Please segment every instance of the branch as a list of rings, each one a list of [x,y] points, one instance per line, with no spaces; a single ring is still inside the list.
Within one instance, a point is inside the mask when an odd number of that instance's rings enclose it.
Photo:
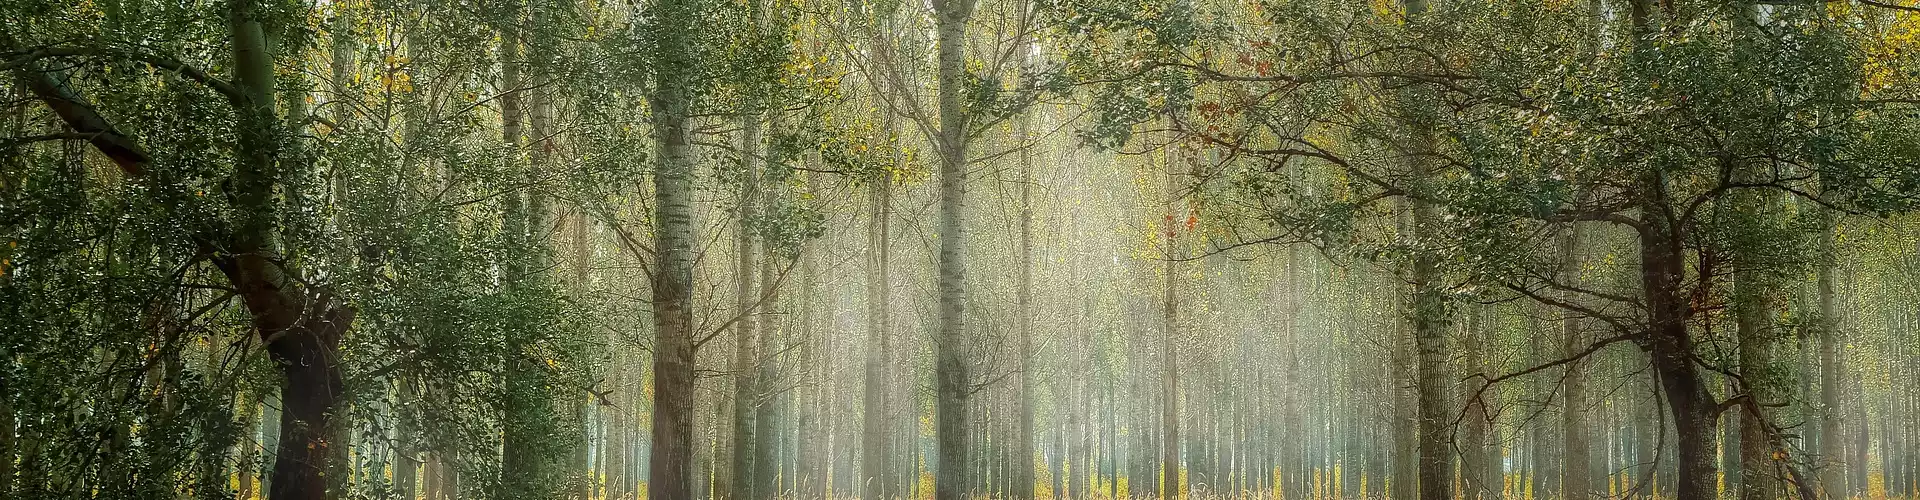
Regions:
[[[1479,373],[1463,378],[1463,381],[1478,378],[1485,380],[1468,400],[1466,406],[1471,406],[1473,402],[1478,402],[1484,406],[1483,395],[1493,385],[1504,381],[1579,361],[1614,343],[1633,339],[1640,334],[1633,332],[1614,336],[1597,341],[1581,351],[1570,356],[1538,365],[1515,372],[1489,378],[1483,373]],[[1453,425],[1457,426],[1465,417],[1467,409],[1463,408],[1453,421]]]
[[[1857,0],[1862,4],[1874,7],[1898,10],[1910,12],[1920,12],[1920,8],[1909,6],[1880,2],[1872,0]]]
[[[22,67],[15,69],[16,76],[36,97],[42,101],[72,129],[78,134],[86,136],[91,144],[99,151],[117,164],[125,174],[136,177],[144,175],[153,158],[134,138],[120,131],[97,111],[88,101],[50,73],[39,69],[36,63],[29,61]]]
[[[19,56],[0,64],[0,69],[9,70],[40,71],[36,62],[43,58],[89,56],[103,56],[128,61],[145,63],[203,85],[235,102],[244,101],[243,94],[230,83],[213,76],[198,68],[174,58],[128,49],[105,47],[45,47],[23,53]]]
[[[1627,324],[1618,318],[1602,314],[1594,309],[1569,302],[1544,296],[1532,290],[1510,284],[1503,284],[1502,286],[1533,299],[1541,303],[1580,313],[1586,316],[1603,321],[1614,327],[1615,330],[1627,335],[1636,335],[1639,329]]]
[[[76,132],[66,132],[64,133],[56,133],[16,137],[0,141],[0,148],[9,149],[39,142],[66,140],[92,140],[96,135]]]

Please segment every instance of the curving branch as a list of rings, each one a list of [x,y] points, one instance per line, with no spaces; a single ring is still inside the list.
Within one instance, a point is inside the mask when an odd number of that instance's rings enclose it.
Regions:
[[[14,51],[11,58],[0,64],[0,70],[17,70],[40,71],[37,62],[42,59],[51,58],[97,56],[147,64],[170,72],[182,78],[201,84],[234,102],[239,102],[244,99],[243,95],[233,84],[212,75],[199,68],[171,57],[129,49],[106,47],[90,47],[63,46],[59,47],[46,47],[25,51]]]
[[[79,135],[84,136],[100,152],[116,163],[124,173],[130,176],[143,176],[152,160],[151,155],[131,136],[122,132],[109,121],[83,96],[74,91],[53,74],[39,69],[37,63],[30,61],[14,70],[19,81]]]

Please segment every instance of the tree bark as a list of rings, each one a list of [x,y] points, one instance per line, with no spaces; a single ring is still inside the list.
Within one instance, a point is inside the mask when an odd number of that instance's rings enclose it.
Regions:
[[[725,492],[716,494],[716,500],[758,500],[754,487],[756,440],[756,417],[758,391],[758,370],[760,338],[756,331],[758,319],[756,306],[762,299],[755,286],[755,279],[760,270],[757,260],[759,251],[755,239],[757,208],[761,194],[759,184],[759,148],[761,132],[760,115],[753,113],[741,118],[741,185],[737,196],[736,247],[736,281],[737,319],[734,324],[735,344],[732,372],[733,384],[732,437],[725,451],[729,454],[731,474],[726,474],[720,479],[726,486]]]
[[[698,63],[691,51],[698,7],[694,0],[659,0],[652,9],[659,19],[651,31],[656,43],[655,57],[656,81],[651,97],[657,161],[653,179],[656,202],[655,249],[659,256],[652,280],[652,318],[656,336],[653,348],[654,401],[649,460],[648,495],[651,500],[693,500],[693,442],[695,346],[691,305],[694,253],[692,201],[695,164],[688,124],[695,83],[688,72]]]
[[[1739,450],[1739,493],[1741,500],[1773,500],[1784,493],[1783,471],[1774,459],[1775,444],[1766,431],[1770,421],[1765,408],[1774,403],[1785,403],[1785,383],[1774,366],[1773,351],[1776,301],[1773,290],[1777,285],[1766,281],[1761,275],[1764,271],[1757,257],[1744,263],[1736,247],[1735,264],[1734,302],[1738,343],[1738,358],[1741,387],[1747,395],[1759,404],[1755,405],[1761,412],[1743,409],[1738,413],[1738,444],[1729,446]],[[1743,219],[1765,217],[1767,210],[1763,202],[1753,197],[1744,197],[1735,201]]]
[[[965,233],[963,224],[969,118],[961,100],[967,84],[965,70],[966,25],[974,9],[975,0],[934,0],[937,60],[939,129],[936,144],[940,156],[938,226],[939,251],[937,264],[938,320],[934,342],[936,390],[935,412],[938,459],[934,496],[938,500],[962,500],[971,496],[967,488],[974,483],[967,465],[971,462],[969,400],[972,391],[968,355],[971,344],[965,325],[966,288],[964,282]]]
[[[273,60],[259,16],[265,15],[253,1],[233,1],[230,13],[234,59],[235,86],[242,95],[240,140],[242,159],[232,182],[236,207],[242,214],[224,253],[215,257],[214,262],[236,289],[253,318],[253,324],[286,377],[281,396],[280,435],[270,494],[272,500],[325,499],[345,492],[329,491],[325,475],[336,456],[327,437],[343,392],[338,353],[339,342],[352,319],[352,310],[336,305],[326,291],[301,288],[281,266],[273,219],[277,212],[274,200],[282,127],[274,106],[276,86]]]
[[[1707,500],[1715,498],[1718,481],[1714,461],[1715,442],[1719,405],[1710,394],[1694,360],[1694,341],[1688,332],[1687,321],[1693,310],[1681,291],[1686,275],[1684,236],[1674,222],[1665,218],[1667,187],[1659,171],[1643,174],[1639,188],[1647,216],[1640,221],[1641,284],[1649,313],[1649,328],[1645,342],[1657,383],[1661,386],[1676,430],[1677,442],[1678,487],[1674,493],[1677,500]]]
[[[767,393],[774,386],[775,376],[774,365],[764,358],[776,350],[783,340],[780,336],[780,316],[775,313],[779,310],[780,290],[777,284],[779,270],[776,258],[780,253],[769,247],[760,265],[762,293],[765,299],[760,309],[762,313],[758,316],[760,337],[754,365],[754,436],[752,469],[742,470],[740,474],[749,476],[753,482],[751,491],[745,493],[744,500],[759,500],[775,498],[780,495],[778,480],[780,469],[777,452],[780,445],[778,426],[778,405],[774,403],[781,396]],[[771,200],[775,195],[769,192],[766,196]]]
[[[1817,236],[1818,252],[1816,258],[1818,314],[1814,327],[1818,336],[1818,361],[1820,408],[1817,413],[1820,451],[1819,482],[1823,496],[1844,498],[1847,494],[1846,471],[1848,467],[1844,444],[1841,390],[1841,364],[1839,360],[1840,337],[1839,332],[1838,309],[1835,302],[1835,260],[1837,256],[1834,243],[1835,219],[1833,213],[1822,210],[1819,232]]]
[[[897,494],[892,489],[891,431],[890,378],[891,359],[889,307],[891,302],[890,269],[890,236],[892,171],[881,174],[870,186],[871,219],[869,223],[867,281],[866,289],[868,333],[863,390],[865,405],[862,417],[862,489],[865,500],[886,500]],[[889,137],[897,137],[898,127],[894,113],[888,110],[884,122]],[[900,159],[897,153],[894,161],[897,168]]]
[[[1465,428],[1460,434],[1461,473],[1464,498],[1470,500],[1497,497],[1502,488],[1494,482],[1498,477],[1498,471],[1489,468],[1488,454],[1491,426],[1485,400],[1494,398],[1492,387],[1488,387],[1478,400],[1466,401]],[[1466,318],[1462,338],[1463,369],[1459,377],[1470,377],[1476,374],[1491,376],[1497,374],[1487,374],[1485,369],[1484,311],[1476,308],[1465,313]],[[1471,397],[1473,392],[1480,390],[1475,383],[1460,386],[1467,392],[1464,396]]]
[[[1418,420],[1419,496],[1420,500],[1452,500],[1454,477],[1453,455],[1449,445],[1451,429],[1447,343],[1448,314],[1440,271],[1440,256],[1432,249],[1415,249],[1410,263],[1409,276],[1412,288],[1408,312],[1413,329],[1415,349],[1415,378]],[[1409,224],[1412,240],[1418,246],[1435,230],[1439,218],[1438,209],[1432,202],[1416,197],[1409,201],[1412,220]],[[1420,150],[1431,149],[1433,125],[1427,118],[1416,118],[1409,130],[1413,147]],[[1409,159],[1408,170],[1417,193],[1425,191],[1431,167],[1423,159]],[[1408,23],[1423,21],[1428,11],[1427,0],[1401,0]],[[1423,96],[1416,93],[1408,96],[1407,111],[1420,115],[1431,113]]]
[[[1561,470],[1560,494],[1563,499],[1572,500],[1588,498],[1596,493],[1590,473],[1592,469],[1587,416],[1586,375],[1588,363],[1586,359],[1577,359],[1568,363],[1562,376],[1564,397],[1561,412]],[[1566,229],[1561,241],[1561,265],[1558,278],[1568,285],[1577,285],[1581,263],[1582,226],[1576,222]],[[1560,322],[1562,340],[1561,355],[1568,357],[1576,356],[1586,348],[1587,341],[1577,314],[1568,313]],[[1572,298],[1573,292],[1563,294],[1563,300]]]
[[[1415,369],[1415,353],[1411,317],[1402,317],[1397,320],[1390,335],[1392,363],[1390,369],[1394,415],[1391,482],[1388,495],[1395,500],[1412,500],[1419,496],[1419,471],[1419,419]],[[1396,286],[1396,310],[1410,310],[1410,293],[1404,293],[1404,287]],[[1410,230],[1410,213],[1402,222],[1402,227]]]
[[[1182,256],[1176,250],[1178,226],[1180,219],[1177,208],[1181,201],[1177,162],[1184,157],[1176,156],[1177,144],[1169,144],[1166,159],[1166,171],[1167,214],[1164,221],[1163,234],[1166,247],[1164,251],[1163,328],[1161,355],[1163,360],[1162,395],[1162,483],[1160,492],[1162,500],[1180,500],[1183,491],[1181,477],[1182,468],[1179,402],[1180,394],[1178,342],[1177,338],[1180,333],[1178,306],[1180,268],[1177,259]]]
[[[1012,500],[1034,500],[1033,388],[1034,384],[1032,328],[1033,324],[1033,160],[1028,142],[1033,119],[1032,112],[1024,112],[1015,125],[1014,138],[1020,172],[1019,266],[1017,300],[1018,330],[1015,345],[1018,367],[1015,401],[1017,420],[1012,438],[1010,477]],[[1028,37],[1016,37],[1016,65],[1025,76],[1030,52]],[[1026,29],[1031,19],[1031,2],[1023,0],[1018,3],[1019,29]]]

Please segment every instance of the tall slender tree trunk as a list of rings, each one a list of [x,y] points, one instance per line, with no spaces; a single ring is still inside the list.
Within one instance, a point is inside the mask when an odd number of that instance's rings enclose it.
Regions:
[[[1163,328],[1161,355],[1163,361],[1162,394],[1162,477],[1161,500],[1180,500],[1182,491],[1181,472],[1181,446],[1179,400],[1180,396],[1178,342],[1177,338],[1180,333],[1178,306],[1180,266],[1177,259],[1183,256],[1177,250],[1177,227],[1181,220],[1178,213],[1178,206],[1181,202],[1178,162],[1184,158],[1174,153],[1180,146],[1176,143],[1167,146],[1166,165],[1167,214],[1164,221],[1164,249]]]
[[[881,173],[870,185],[870,201],[872,216],[869,222],[867,280],[866,288],[868,337],[863,388],[865,403],[862,419],[862,481],[860,487],[866,500],[886,500],[898,493],[890,490],[894,484],[891,418],[891,383],[890,306],[891,302],[890,237],[892,171]],[[889,109],[883,122],[889,137],[898,137],[898,128],[896,115]],[[899,166],[900,156],[895,154],[895,167]]]
[[[1413,254],[1409,275],[1412,287],[1409,313],[1414,335],[1416,400],[1418,424],[1419,496],[1421,500],[1453,500],[1454,466],[1449,441],[1451,430],[1447,342],[1448,314],[1440,271],[1440,257],[1434,249],[1416,249]],[[1419,246],[1435,228],[1439,218],[1438,209],[1431,202],[1416,197],[1410,201],[1412,240]],[[1409,96],[1409,111],[1419,117],[1409,130],[1416,149],[1430,149],[1435,124],[1426,116],[1436,111],[1420,108],[1428,105],[1422,95],[1416,93]],[[1425,193],[1431,168],[1424,159],[1415,158],[1409,162],[1409,170],[1418,194]],[[1402,6],[1409,23],[1422,22],[1427,15],[1427,0],[1402,0]]]
[[[1491,428],[1486,400],[1494,397],[1490,386],[1477,400],[1466,400],[1465,429],[1461,432],[1459,447],[1461,451],[1463,498],[1471,500],[1498,497],[1501,487],[1496,485],[1497,471],[1488,468],[1490,464],[1487,459]],[[1473,309],[1464,314],[1466,318],[1462,338],[1463,370],[1459,377],[1470,377],[1477,373],[1484,373],[1485,356],[1484,351],[1484,312],[1480,307],[1470,305]],[[1470,397],[1479,389],[1476,384],[1462,384],[1465,397]]]
[[[1413,296],[1411,301],[1416,355],[1415,372],[1419,426],[1420,496],[1421,500],[1451,500],[1454,471],[1449,443],[1451,402],[1448,395],[1446,306],[1439,274],[1439,258],[1430,251],[1419,251],[1414,258],[1412,268]],[[1427,202],[1415,200],[1413,204],[1415,233],[1430,231],[1438,217],[1437,209]]]
[[[1835,290],[1837,256],[1834,237],[1836,217],[1828,211],[1823,210],[1818,236],[1817,275],[1818,312],[1815,327],[1818,337],[1818,361],[1820,408],[1817,412],[1820,456],[1819,481],[1822,494],[1830,497],[1843,498],[1848,495],[1846,470],[1853,465],[1847,463],[1843,433],[1842,384],[1841,363],[1839,359],[1840,335]]]
[[[1017,299],[1018,331],[1015,346],[1018,363],[1016,406],[1017,420],[1012,438],[1010,481],[1012,486],[1009,494],[1012,500],[1034,500],[1034,452],[1033,431],[1034,419],[1033,396],[1034,379],[1032,330],[1033,322],[1033,161],[1029,134],[1033,120],[1032,112],[1025,112],[1016,123],[1014,137],[1020,169],[1020,179],[1019,266]],[[1016,64],[1025,77],[1030,51],[1029,43],[1024,36],[1016,40]],[[1019,1],[1020,29],[1026,29],[1031,19],[1031,1]]]
[[[656,337],[653,349],[654,399],[647,489],[650,500],[693,500],[693,439],[695,346],[691,303],[694,255],[693,222],[693,188],[695,162],[688,123],[695,83],[688,72],[696,65],[691,48],[698,10],[695,0],[658,0],[651,9],[659,17],[650,33],[656,42],[655,57],[656,79],[651,97],[657,163],[653,178],[656,201],[655,251],[659,254],[652,280],[652,314]]]
[[[1556,408],[1549,406],[1539,416],[1532,418],[1528,435],[1530,441],[1527,448],[1528,478],[1526,492],[1516,491],[1516,496],[1529,495],[1544,499],[1560,488],[1561,468],[1559,462],[1559,428],[1555,425],[1556,417],[1563,415],[1554,413]],[[1539,307],[1543,313],[1529,319],[1529,330],[1535,333],[1530,338],[1531,361],[1536,364],[1547,362],[1559,357],[1552,352],[1550,341],[1556,338],[1544,318],[1558,309],[1543,305]],[[1529,394],[1550,394],[1550,385],[1559,381],[1548,376],[1535,377],[1529,385]],[[1561,390],[1560,412],[1566,412],[1564,388],[1554,388]]]
[[[627,393],[640,392],[636,390],[628,390],[628,367],[618,363],[611,363],[609,367],[611,374],[611,385],[616,391],[613,396],[615,405],[601,412],[601,449],[598,460],[601,464],[601,484],[597,485],[602,498],[622,499],[627,457],[631,454],[626,437],[628,431],[627,416],[639,398],[627,397]],[[616,350],[613,354],[617,357],[622,351]]]
[[[811,379],[803,391],[805,407],[797,417],[798,436],[795,453],[797,469],[794,483],[796,496],[809,499],[825,499],[827,494],[822,478],[832,465],[826,438],[829,427],[824,421],[832,416],[829,403],[830,384],[836,371],[835,356],[828,343],[833,335],[829,331],[816,325],[816,298],[821,293],[817,271],[819,255],[811,243],[808,248],[803,250],[801,295],[799,309],[802,316],[798,324],[805,339],[800,363],[804,366],[818,367],[804,372]],[[810,153],[804,157],[808,167],[817,170],[819,159],[818,154]]]
[[[1106,481],[1098,486],[1105,490],[1107,499],[1120,499],[1122,494],[1119,488],[1121,478],[1131,474],[1130,468],[1133,461],[1129,456],[1128,444],[1121,441],[1119,427],[1123,410],[1116,391],[1117,381],[1111,378],[1107,380],[1105,392],[1107,413],[1104,418],[1103,433],[1104,446],[1103,461],[1103,469]]]
[[[964,282],[965,255],[964,210],[969,119],[962,101],[967,83],[965,69],[966,26],[973,12],[976,0],[934,0],[938,83],[939,126],[936,142],[940,153],[938,227],[939,252],[937,264],[938,320],[934,342],[936,391],[935,420],[939,463],[936,475],[935,500],[961,500],[971,496],[967,488],[973,484],[967,464],[971,463],[969,401],[972,391],[968,355],[971,344],[965,325],[966,288]]]
[[[1562,376],[1563,403],[1561,410],[1561,462],[1560,497],[1565,500],[1576,500],[1588,498],[1594,494],[1593,480],[1589,474],[1592,469],[1586,388],[1587,359],[1578,359],[1568,363]],[[1582,225],[1575,223],[1566,228],[1561,240],[1559,279],[1569,285],[1577,285],[1581,266]],[[1567,357],[1576,356],[1586,348],[1587,342],[1578,315],[1569,313],[1560,322],[1562,343],[1561,354]],[[1562,295],[1562,300],[1571,299],[1573,291]]]
[[[745,500],[761,500],[775,498],[780,494],[778,487],[779,462],[777,453],[780,443],[778,428],[778,405],[774,403],[780,396],[767,393],[775,380],[775,365],[764,358],[777,350],[784,340],[780,335],[782,317],[778,313],[780,300],[778,251],[768,247],[760,268],[762,293],[765,299],[760,308],[762,312],[757,319],[759,323],[760,344],[753,368],[755,372],[754,413],[753,417],[755,441],[750,451],[754,454],[751,469],[738,471],[752,479],[751,491],[743,493]],[[767,195],[771,206],[774,195],[770,189]]]
[[[716,500],[761,500],[754,490],[754,479],[757,438],[758,381],[761,339],[756,329],[759,323],[757,306],[763,298],[756,287],[755,280],[760,271],[755,234],[757,230],[757,207],[762,195],[759,183],[761,123],[759,113],[750,113],[740,118],[741,184],[737,199],[736,244],[736,283],[737,317],[734,324],[735,344],[732,373],[733,380],[732,437],[725,451],[729,456],[731,473],[720,478],[726,486],[725,493],[716,493]]]
[[[505,340],[510,352],[516,353],[505,360],[502,401],[502,442],[500,468],[501,489],[508,496],[534,498],[550,494],[554,458],[547,441],[553,438],[549,414],[553,409],[541,369],[534,360],[522,355],[542,336],[536,331],[545,325],[516,324]],[[520,25],[525,5],[510,1],[512,20],[501,25],[497,58],[501,68],[500,84],[501,136],[505,152],[506,171],[530,180],[534,175],[527,161],[525,135],[528,116],[528,100],[523,90],[526,59],[523,52]],[[507,294],[523,294],[530,290],[531,273],[542,267],[536,260],[545,234],[544,219],[538,214],[546,209],[531,192],[512,192],[504,195],[502,228],[509,251],[504,257],[502,286]]]
[[[1391,377],[1394,417],[1391,483],[1389,494],[1393,500],[1413,500],[1419,496],[1419,419],[1415,365],[1415,353],[1411,318],[1403,317],[1395,321],[1391,337]],[[1398,310],[1409,310],[1411,302],[1404,286],[1396,286],[1395,305]],[[1402,227],[1409,231],[1412,218],[1408,213],[1401,222]]]

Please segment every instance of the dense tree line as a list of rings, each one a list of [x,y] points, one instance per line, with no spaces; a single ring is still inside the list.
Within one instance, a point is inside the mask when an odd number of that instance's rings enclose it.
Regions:
[[[460,499],[1087,498],[1920,498],[1920,72],[1920,7],[1893,0],[1702,1],[1202,0],[651,0],[196,0],[0,0],[0,387],[0,498]]]

